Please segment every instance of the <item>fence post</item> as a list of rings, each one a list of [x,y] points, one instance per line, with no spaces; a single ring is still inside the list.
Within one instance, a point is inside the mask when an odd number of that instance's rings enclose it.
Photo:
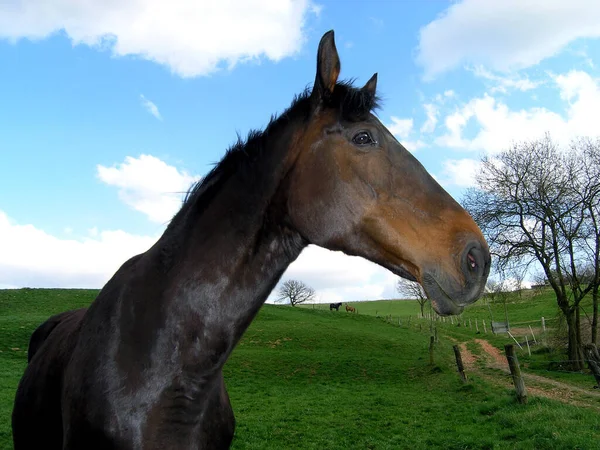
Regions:
[[[485,325],[485,320],[482,320],[483,323],[484,333],[487,334],[486,323]]]
[[[458,371],[461,377],[461,381],[462,380],[464,384],[467,380],[466,374],[465,373],[459,346],[458,345],[454,345],[453,347],[455,355]]]
[[[545,321],[544,317],[541,317],[541,319],[542,329],[545,334],[546,331]]]
[[[429,362],[432,367],[434,363],[433,353],[434,347],[434,341],[435,339],[433,335],[431,336],[430,336],[429,355]]]
[[[529,328],[533,338],[534,343],[537,343],[537,341],[533,332],[531,325],[529,325]]]
[[[524,381],[522,377],[520,368],[517,356],[515,350],[514,346],[511,344],[505,344],[505,351],[507,359],[512,376],[518,401],[523,404],[527,404],[527,392]]]
[[[520,349],[523,350],[522,346],[519,343],[516,339],[510,332],[511,331],[507,331],[507,333],[515,342]]]
[[[526,343],[528,351],[529,356],[531,356],[531,352],[529,343],[527,334],[525,337],[526,337]]]
[[[479,333],[478,323],[478,319],[476,318],[475,322],[476,328],[476,332]]]
[[[598,387],[600,387],[600,357],[598,353],[598,350],[594,344],[586,344],[585,349],[588,365],[594,376],[596,380]]]

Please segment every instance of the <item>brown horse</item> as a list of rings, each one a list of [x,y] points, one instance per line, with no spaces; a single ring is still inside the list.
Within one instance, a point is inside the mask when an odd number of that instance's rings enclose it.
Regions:
[[[251,132],[246,141],[233,146],[218,165],[193,188],[159,240],[146,252],[129,259],[110,279],[89,308],[52,317],[33,334],[28,365],[17,390],[12,420],[15,449],[227,449],[232,441],[235,421],[222,375],[223,365],[289,264],[311,243],[368,259],[407,279],[420,281],[438,314],[456,314],[481,295],[490,267],[489,249],[473,219],[451,198],[372,113],[377,101],[375,74],[361,89],[337,80],[341,68],[332,31],[324,34],[318,49],[316,77],[312,91],[301,94],[279,118],[273,118],[263,132]]]
[[[355,307],[349,306],[351,305],[346,304],[345,308],[346,310],[346,312],[350,312],[352,313],[356,312],[356,311]]]

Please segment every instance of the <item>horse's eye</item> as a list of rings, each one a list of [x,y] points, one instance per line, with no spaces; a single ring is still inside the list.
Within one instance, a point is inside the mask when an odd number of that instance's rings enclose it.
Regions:
[[[362,131],[358,133],[352,138],[352,142],[357,145],[368,145],[374,143],[374,141],[368,132]]]

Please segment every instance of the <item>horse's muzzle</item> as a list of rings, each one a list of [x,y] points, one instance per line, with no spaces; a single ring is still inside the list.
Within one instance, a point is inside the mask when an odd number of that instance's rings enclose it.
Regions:
[[[436,312],[441,315],[453,315],[460,314],[465,306],[476,301],[482,294],[490,271],[491,259],[487,245],[477,240],[473,240],[468,243],[460,254],[458,265],[461,277],[457,277],[443,272],[438,268],[433,268],[424,272],[422,279],[422,285]]]

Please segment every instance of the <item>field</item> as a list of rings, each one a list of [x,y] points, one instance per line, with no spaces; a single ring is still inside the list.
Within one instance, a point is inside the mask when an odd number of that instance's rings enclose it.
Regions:
[[[429,362],[429,321],[416,318],[419,306],[413,301],[355,303],[360,314],[330,311],[321,305],[299,308],[265,305],[225,366],[225,377],[237,421],[233,449],[577,449],[597,449],[600,436],[600,395],[592,389],[593,378],[588,374],[553,373],[542,379],[540,371],[525,369],[530,395],[529,404],[521,405],[516,402],[509,376],[488,355],[509,341],[508,337],[477,334],[473,328],[437,322],[439,342],[435,346],[433,366]],[[10,416],[15,389],[26,363],[27,342],[31,331],[51,314],[89,304],[98,291],[82,290],[24,290],[0,291],[0,448],[12,448],[10,434]],[[545,295],[508,304],[509,319],[518,322],[537,321],[545,313],[549,318],[554,306]],[[462,384],[456,372],[452,347],[456,342],[461,345],[469,379],[468,384]],[[463,318],[489,318],[488,307],[480,305],[465,311]],[[520,352],[523,366],[548,356],[534,353],[532,359]],[[552,391],[567,393],[563,395],[545,395]],[[501,307],[497,320],[501,318],[504,313]]]

